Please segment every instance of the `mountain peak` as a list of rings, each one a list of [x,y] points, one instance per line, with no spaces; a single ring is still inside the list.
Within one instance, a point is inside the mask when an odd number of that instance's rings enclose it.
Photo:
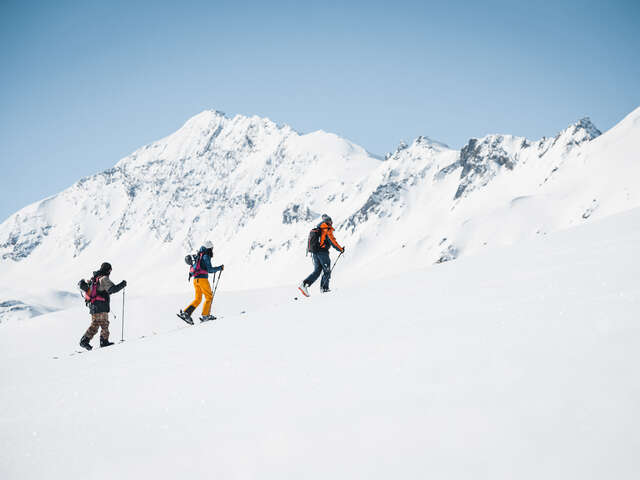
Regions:
[[[437,151],[450,149],[449,146],[441,142],[432,139],[426,136],[420,135],[409,146],[405,141],[401,141],[393,153],[387,153],[384,158],[389,159],[397,156],[401,152],[405,150],[412,151],[416,149],[428,149]]]
[[[419,144],[426,145],[439,148],[448,149],[450,148],[447,144],[443,143],[426,136],[421,135],[415,139],[414,144],[418,145]]]
[[[207,129],[213,126],[226,126],[237,127],[244,130],[253,127],[262,126],[270,129],[285,130],[293,130],[287,124],[278,124],[267,117],[256,115],[246,116],[248,115],[237,114],[231,117],[219,110],[210,109],[203,111],[187,120],[179,131],[185,129],[192,130],[202,128]]]
[[[226,121],[230,120],[228,116],[223,112],[218,110],[205,110],[191,117],[185,122],[183,126],[207,124],[214,122]]]
[[[589,117],[584,117],[577,122],[569,126],[567,130],[571,130],[571,136],[577,136],[583,139],[582,141],[589,141],[599,136],[603,133],[594,125]]]

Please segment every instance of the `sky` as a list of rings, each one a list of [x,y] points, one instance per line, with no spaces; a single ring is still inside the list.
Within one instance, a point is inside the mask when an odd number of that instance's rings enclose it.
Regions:
[[[48,2],[0,0],[0,222],[26,205],[62,191],[81,178],[105,170],[136,149],[176,131],[187,119],[208,108],[227,113],[264,116],[304,133],[320,129],[340,135],[381,156],[422,134],[459,149],[471,138],[493,133],[507,133],[535,139],[554,134],[586,115],[603,131],[609,129],[640,104],[640,1],[626,1],[417,1],[230,2],[222,1],[118,1]]]

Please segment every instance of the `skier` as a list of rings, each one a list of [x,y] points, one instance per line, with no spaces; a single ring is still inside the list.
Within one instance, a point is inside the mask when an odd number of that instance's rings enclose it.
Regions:
[[[194,325],[191,315],[195,309],[200,303],[204,293],[205,301],[202,311],[201,322],[215,320],[216,317],[210,314],[211,307],[213,296],[210,284],[208,278],[208,273],[215,273],[224,270],[224,264],[213,268],[211,264],[211,259],[213,255],[213,243],[208,241],[200,248],[195,260],[195,262],[191,269],[189,277],[194,276],[195,299],[184,311],[180,310],[179,317],[190,325]]]
[[[330,292],[329,283],[331,274],[329,250],[330,246],[332,246],[341,253],[344,253],[345,248],[339,245],[333,234],[334,229],[332,225],[332,219],[327,215],[323,213],[321,222],[311,232],[309,240],[308,250],[312,255],[314,270],[301,284],[298,288],[305,296],[310,297],[308,287],[312,285],[322,273],[322,277],[320,286],[323,293]]]
[[[100,340],[100,346],[103,347],[114,345],[109,340],[109,324],[108,315],[110,311],[110,295],[118,292],[128,285],[125,279],[116,286],[109,278],[112,268],[110,264],[106,262],[101,265],[100,270],[93,272],[92,278],[86,282],[87,288],[85,298],[89,307],[92,321],[91,324],[83,336],[80,341],[80,346],[88,350],[92,349],[90,341],[100,328],[101,329]]]

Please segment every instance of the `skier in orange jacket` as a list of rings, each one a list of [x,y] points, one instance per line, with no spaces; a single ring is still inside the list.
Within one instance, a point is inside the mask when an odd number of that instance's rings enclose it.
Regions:
[[[321,287],[321,291],[325,293],[330,291],[329,284],[331,273],[331,263],[329,253],[329,248],[333,247],[341,253],[344,253],[345,248],[339,245],[333,234],[334,230],[332,224],[332,220],[328,215],[322,214],[322,221],[312,232],[318,236],[310,236],[308,250],[312,255],[314,270],[298,287],[302,294],[306,296],[310,296],[308,289],[317,279],[322,272]]]

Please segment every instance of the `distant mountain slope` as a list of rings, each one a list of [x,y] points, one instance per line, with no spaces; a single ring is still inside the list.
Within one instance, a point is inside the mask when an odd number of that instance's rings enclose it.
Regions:
[[[115,264],[114,276],[128,278],[133,293],[173,292],[184,288],[186,275],[182,257],[209,237],[216,243],[216,263],[226,263],[224,288],[246,288],[297,283],[309,268],[304,252],[307,231],[323,212],[333,215],[339,240],[346,245],[348,254],[339,271],[342,281],[385,275],[448,260],[489,247],[509,244],[532,235],[543,234],[640,205],[636,143],[640,135],[640,108],[604,135],[586,118],[552,137],[534,141],[508,135],[490,135],[469,141],[459,152],[423,136],[379,160],[355,144],[322,130],[304,135],[260,117],[228,116],[216,111],[206,111],[190,119],[176,133],[136,151],[105,172],[83,179],[59,194],[22,209],[0,225],[0,301],[22,302],[18,286],[28,278],[30,293],[73,289],[76,281],[106,259]]]

